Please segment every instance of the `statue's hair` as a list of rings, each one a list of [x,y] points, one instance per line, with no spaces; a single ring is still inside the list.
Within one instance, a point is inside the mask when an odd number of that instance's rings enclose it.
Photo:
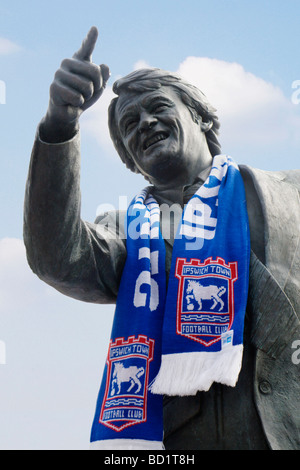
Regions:
[[[113,86],[114,93],[120,96],[122,92],[144,93],[156,90],[163,86],[169,86],[173,88],[190,111],[194,121],[201,120],[204,122],[212,122],[212,126],[206,133],[207,143],[212,156],[214,156],[221,153],[221,147],[217,137],[220,125],[215,108],[211,106],[206,97],[199,89],[185,81],[183,78],[176,74],[156,68],[147,68],[137,70],[122,78],[116,81]],[[108,119],[110,134],[115,147],[122,160],[130,170],[136,173],[140,173],[134,162],[128,153],[124,145],[115,116],[115,109],[119,97],[113,99],[109,107],[109,119]]]

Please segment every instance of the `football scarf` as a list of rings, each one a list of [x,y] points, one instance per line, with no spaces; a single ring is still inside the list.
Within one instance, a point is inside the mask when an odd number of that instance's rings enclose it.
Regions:
[[[91,449],[140,449],[163,450],[163,395],[193,395],[200,391],[207,391],[214,381],[234,387],[238,379],[242,361],[244,320],[248,290],[250,247],[248,219],[244,186],[238,168],[229,156],[219,155],[214,158],[210,175],[185,207],[174,242],[168,286],[166,290],[165,257],[165,247],[160,228],[160,209],[147,188],[132,201],[127,214],[127,257],[120,285],[108,354],[98,399],[91,437]]]

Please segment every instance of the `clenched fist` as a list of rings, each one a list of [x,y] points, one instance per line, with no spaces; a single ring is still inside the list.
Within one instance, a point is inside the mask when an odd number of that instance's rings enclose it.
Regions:
[[[78,129],[79,125],[79,118],[83,112],[95,103],[99,98],[103,92],[110,74],[109,69],[106,65],[97,65],[92,62],[92,55],[98,36],[98,32],[96,27],[92,27],[80,48],[71,59],[65,59],[56,73],[50,88],[50,98],[47,113],[40,126],[40,136],[42,140],[51,143],[56,143],[68,140],[74,136]]]

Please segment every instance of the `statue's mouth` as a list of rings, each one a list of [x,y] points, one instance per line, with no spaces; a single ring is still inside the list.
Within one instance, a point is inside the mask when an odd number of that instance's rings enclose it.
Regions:
[[[170,135],[166,132],[159,132],[146,139],[143,145],[143,150],[146,150],[153,145],[163,140],[166,140],[169,136]]]

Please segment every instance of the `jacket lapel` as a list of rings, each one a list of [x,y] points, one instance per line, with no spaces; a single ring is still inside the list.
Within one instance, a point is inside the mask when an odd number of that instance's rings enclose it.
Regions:
[[[264,351],[275,359],[293,339],[295,332],[300,323],[295,310],[297,303],[293,298],[293,289],[288,286],[295,284],[293,274],[298,277],[299,273],[293,269],[299,248],[299,232],[300,222],[299,197],[297,189],[292,185],[283,181],[285,175],[269,173],[259,170],[253,170],[248,168],[260,200],[264,216],[265,230],[265,265],[251,252],[248,307],[252,315],[252,341],[256,347]],[[286,296],[286,291],[290,293],[291,297]]]
[[[251,336],[251,340],[255,347],[262,350],[270,356],[276,359],[288,344],[292,344],[297,328],[299,328],[300,322],[290,301],[273,276],[266,266],[260,262],[253,252],[251,252],[249,286],[248,309],[251,313],[252,321]]]
[[[253,179],[254,184],[260,200],[264,217],[265,227],[265,252],[266,266],[273,275],[280,286],[284,289],[289,277],[291,267],[295,257],[299,243],[300,212],[299,209],[299,194],[297,188],[293,185],[284,181],[286,176],[282,173],[273,173],[260,170],[249,169]]]

